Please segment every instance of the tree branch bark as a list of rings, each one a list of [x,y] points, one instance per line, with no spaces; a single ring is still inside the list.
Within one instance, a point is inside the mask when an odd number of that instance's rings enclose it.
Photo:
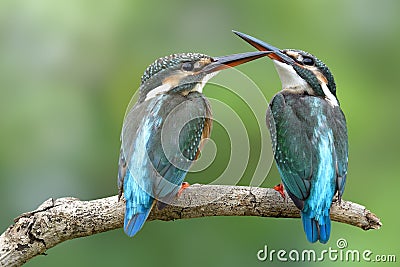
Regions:
[[[87,201],[81,201],[77,198],[67,197],[54,200],[50,198],[33,211],[22,214],[14,220],[15,224],[11,225],[0,237],[0,266],[20,266],[37,255],[44,254],[47,250],[64,241],[80,237],[92,235],[122,227],[125,207],[124,201],[117,202],[117,196]],[[195,184],[189,187],[170,205],[161,210],[154,208],[147,220],[162,220],[166,221],[211,216],[253,216],[287,218],[297,218],[301,215],[291,200],[285,200],[274,190],[270,188],[245,187],[241,186],[205,185]],[[340,204],[336,201],[332,204],[331,213],[331,220],[359,227],[365,230],[374,229],[379,229],[382,225],[379,218],[363,206],[349,201],[342,200]]]

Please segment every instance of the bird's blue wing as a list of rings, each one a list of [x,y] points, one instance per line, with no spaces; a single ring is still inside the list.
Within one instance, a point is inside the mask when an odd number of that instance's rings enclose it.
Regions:
[[[146,143],[150,140],[151,132],[151,128],[154,122],[147,116],[154,108],[155,101],[147,101],[135,104],[128,112],[124,120],[121,136],[121,148],[119,162],[118,179],[119,197],[124,191],[124,196],[126,200],[126,207],[124,223],[124,229],[127,235],[132,236],[136,234],[142,227],[148,216],[154,203],[154,199],[151,193],[152,181],[150,178],[152,169],[148,168],[149,162],[146,149]]]
[[[348,162],[348,138],[346,122],[345,116],[340,108],[336,107],[332,112],[328,118],[333,126],[332,128],[333,132],[334,140],[334,144],[336,157],[337,167],[336,166],[337,179],[336,181],[338,194],[340,199],[343,194],[346,181]]]
[[[126,162],[126,170],[124,179],[119,178],[119,186],[122,180],[124,195],[126,200],[125,231],[132,237],[143,225],[154,203],[155,199],[168,204],[176,195],[186,174],[198,152],[199,143],[206,124],[204,117],[209,116],[209,107],[206,99],[199,94],[192,93],[187,96],[175,95],[161,95],[147,101],[135,105],[125,118],[122,136],[122,147],[120,159],[120,172],[122,177],[124,169],[123,162]]]
[[[315,153],[310,140],[312,134],[307,126],[304,122],[303,116],[295,109],[290,105],[287,104],[283,95],[279,93],[272,99],[269,110],[267,112],[267,125],[270,131],[273,144],[275,159],[285,187],[299,209],[303,209],[303,202],[310,194],[311,181],[314,169],[313,163],[315,160]]]
[[[160,128],[155,131],[157,133],[154,137],[155,141],[148,147],[149,157],[154,167],[158,174],[158,176],[154,184],[154,193],[160,203],[169,203],[176,196],[187,172],[199,153],[199,149],[200,143],[206,132],[208,135],[211,127],[210,110],[207,100],[198,93],[190,93],[187,97],[179,96],[175,96],[165,100],[169,103],[161,113],[168,114],[164,121],[160,124]],[[159,204],[159,208],[163,208],[163,204]]]

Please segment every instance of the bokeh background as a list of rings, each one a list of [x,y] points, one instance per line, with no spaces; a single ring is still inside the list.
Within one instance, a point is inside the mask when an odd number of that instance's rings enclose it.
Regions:
[[[116,184],[117,162],[120,144],[119,137],[126,106],[139,85],[141,75],[146,67],[158,57],[177,52],[197,51],[216,56],[254,50],[230,32],[235,29],[258,37],[279,47],[304,49],[316,55],[328,65],[336,78],[339,99],[348,121],[350,152],[348,180],[344,198],[365,205],[382,218],[383,226],[380,230],[366,232],[348,225],[333,223],[331,241],[326,245],[307,243],[299,220],[249,217],[221,217],[148,223],[135,238],[127,238],[121,229],[89,237],[67,241],[49,250],[47,256],[37,256],[25,266],[103,266],[118,265],[141,266],[249,266],[274,265],[280,262],[259,262],[255,254],[266,245],[272,249],[315,249],[319,251],[330,246],[335,249],[337,238],[346,238],[349,249],[371,250],[376,254],[395,254],[399,257],[398,231],[399,209],[396,201],[400,182],[399,176],[400,122],[399,101],[400,23],[398,14],[400,2],[395,0],[281,1],[155,1],[145,0],[88,1],[2,0],[0,6],[0,232],[4,231],[20,213],[32,210],[50,197],[72,196],[86,200],[116,195]],[[247,106],[232,94],[215,93],[214,87],[208,85],[203,92],[229,104],[243,117],[251,140],[250,162],[239,184],[248,185],[260,153],[258,146],[260,135]],[[239,67],[240,71],[250,76],[261,89],[266,99],[270,99],[281,86],[271,61],[259,60]],[[218,154],[215,163],[203,172],[189,175],[188,182],[207,183],[221,171],[229,160],[229,134],[216,124],[212,137],[218,146]],[[280,182],[276,167],[272,166],[262,186],[271,187]],[[339,266],[346,263],[327,262],[302,264],[307,265]],[[395,266],[395,263],[381,263],[381,266]]]

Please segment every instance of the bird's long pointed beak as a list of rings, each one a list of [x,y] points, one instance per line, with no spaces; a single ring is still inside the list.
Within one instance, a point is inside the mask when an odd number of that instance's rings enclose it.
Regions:
[[[215,72],[224,69],[231,67],[234,67],[247,62],[263,57],[269,54],[271,52],[265,51],[259,51],[255,52],[250,52],[238,54],[234,54],[225,56],[217,57],[213,57],[213,62],[206,66],[202,71],[209,73]]]
[[[275,47],[256,38],[246,34],[233,30],[233,33],[240,37],[247,42],[256,48],[261,51],[269,51],[268,57],[274,60],[275,60],[286,63],[292,65],[296,62],[294,60],[282,52],[279,48]]]

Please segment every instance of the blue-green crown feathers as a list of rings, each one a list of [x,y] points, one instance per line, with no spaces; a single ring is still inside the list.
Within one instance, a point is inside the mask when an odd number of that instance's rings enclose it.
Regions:
[[[141,79],[141,84],[145,83],[148,80],[153,76],[161,71],[179,64],[186,61],[194,61],[198,60],[202,58],[209,58],[211,57],[204,54],[196,53],[180,53],[178,54],[174,54],[160,58],[153,62],[145,71]]]

